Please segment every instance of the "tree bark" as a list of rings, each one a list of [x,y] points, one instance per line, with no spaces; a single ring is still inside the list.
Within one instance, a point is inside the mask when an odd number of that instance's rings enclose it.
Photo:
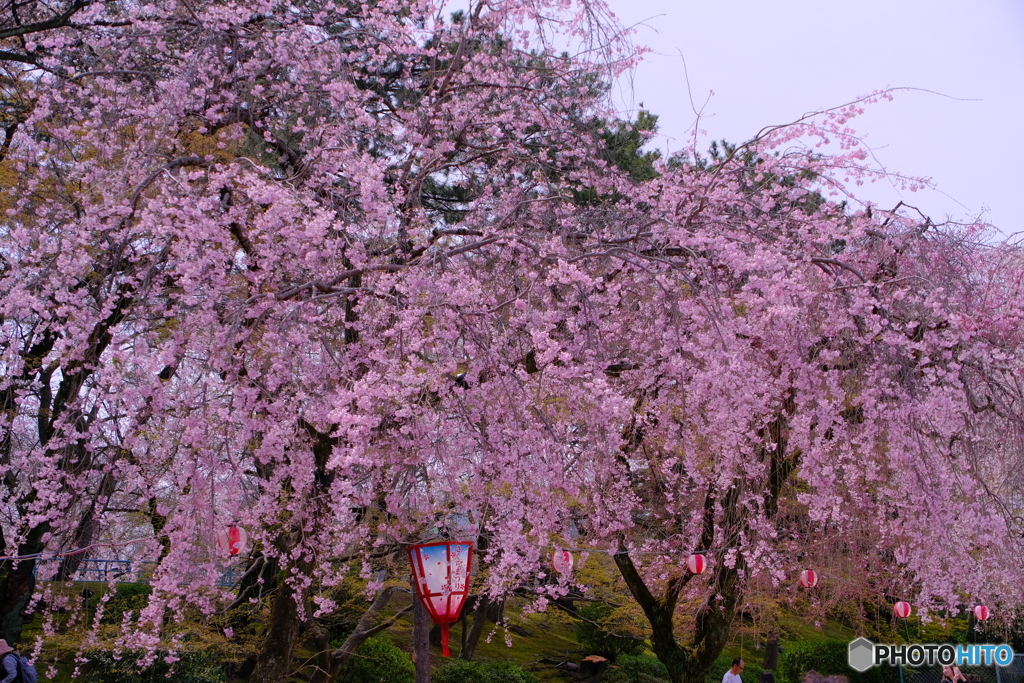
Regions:
[[[35,586],[34,568],[35,560],[20,561],[15,568],[13,561],[0,561],[0,637],[11,643],[20,643],[22,629],[26,621],[25,611],[31,599]],[[45,523],[32,529],[25,541],[18,549],[19,556],[40,552],[44,546],[40,539],[49,529],[49,525]],[[0,530],[0,541],[4,540]]]
[[[480,596],[476,607],[473,612],[473,619],[467,635],[465,628],[468,618],[464,615],[463,622],[464,631],[463,638],[463,648],[460,652],[460,659],[471,660],[478,645],[487,622],[497,623],[502,617],[504,602],[494,602],[484,596]]]
[[[766,644],[766,650],[762,668],[767,671],[774,671],[778,668],[779,656],[779,639],[777,635],[772,635],[768,640]]]
[[[302,624],[299,611],[300,602],[304,600],[304,596],[296,593],[292,584],[286,580],[281,580],[273,600],[268,628],[264,636],[264,641],[254,669],[249,678],[249,683],[279,683],[285,680],[292,669],[292,654],[298,639]],[[286,571],[285,576],[290,573]]]
[[[418,597],[413,595],[413,659],[415,666],[415,683],[430,683],[430,646],[429,641],[430,617]]]

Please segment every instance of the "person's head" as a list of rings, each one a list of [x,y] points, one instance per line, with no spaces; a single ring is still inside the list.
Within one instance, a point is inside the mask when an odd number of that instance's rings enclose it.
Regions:
[[[730,670],[731,673],[736,674],[741,673],[745,665],[744,661],[741,657],[737,657],[732,660],[732,666]]]
[[[775,683],[775,680],[772,671],[764,671],[761,676],[759,683]]]
[[[14,651],[15,649],[9,646],[6,640],[0,638],[0,657],[4,656],[9,653]]]

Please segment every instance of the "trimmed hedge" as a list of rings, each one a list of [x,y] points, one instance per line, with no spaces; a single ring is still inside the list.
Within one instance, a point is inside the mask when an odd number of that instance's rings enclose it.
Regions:
[[[411,657],[395,645],[388,638],[379,636],[370,638],[363,642],[342,668],[336,680],[337,683],[414,683],[415,669]]]
[[[145,583],[125,583],[116,583],[114,592],[104,606],[103,616],[101,620],[101,624],[121,624],[125,612],[138,612],[147,606],[152,592],[152,586]],[[86,604],[90,613],[95,613],[101,602],[103,594],[98,592],[89,598]]]
[[[615,668],[610,669],[603,679],[603,683],[668,683],[669,679],[667,669],[654,655],[624,655],[619,656],[615,661]]]

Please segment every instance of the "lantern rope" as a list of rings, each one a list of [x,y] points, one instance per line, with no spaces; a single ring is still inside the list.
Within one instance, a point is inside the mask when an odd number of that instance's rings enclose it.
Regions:
[[[50,553],[44,552],[21,555],[8,555],[0,556],[0,561],[47,560],[73,556],[87,551],[94,548],[109,547],[121,547],[135,543],[153,540],[154,537],[140,537],[126,541],[111,543],[95,543],[78,548]],[[608,552],[609,555],[629,554],[642,556],[671,554],[664,551],[636,551],[617,550]],[[700,549],[691,552],[695,554],[710,554],[719,553],[730,550],[737,550],[743,547],[737,545],[718,548]],[[573,552],[602,552],[591,548],[585,548],[557,546],[550,546]],[[858,584],[844,580],[834,576],[829,576],[829,581],[851,586],[858,588]],[[399,545],[414,545],[418,542],[403,542]]]
[[[154,539],[151,537],[141,537],[126,541],[114,543],[95,543],[79,548],[68,550],[48,553],[44,552],[22,555],[0,556],[0,561],[19,561],[32,559],[43,560],[56,559],[71,556],[82,553],[93,548],[104,547],[120,547],[134,543],[141,542]]]

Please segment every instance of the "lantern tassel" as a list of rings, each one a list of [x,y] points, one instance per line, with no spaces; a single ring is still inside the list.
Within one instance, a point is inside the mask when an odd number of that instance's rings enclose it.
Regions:
[[[440,624],[441,632],[442,655],[445,657],[450,657],[449,645],[449,632],[450,624],[446,622]]]

